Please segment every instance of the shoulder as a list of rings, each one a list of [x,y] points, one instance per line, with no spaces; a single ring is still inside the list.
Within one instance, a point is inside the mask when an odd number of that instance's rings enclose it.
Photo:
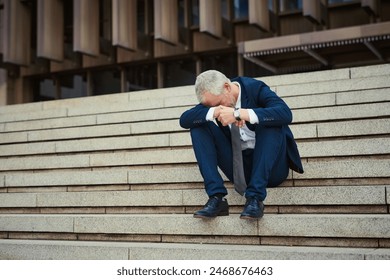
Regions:
[[[237,82],[247,87],[259,87],[266,86],[266,84],[262,81],[254,78],[242,76],[239,77],[237,77],[230,80],[233,82]]]

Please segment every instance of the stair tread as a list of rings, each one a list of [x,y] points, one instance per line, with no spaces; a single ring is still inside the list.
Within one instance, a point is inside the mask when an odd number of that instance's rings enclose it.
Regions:
[[[241,236],[281,236],[324,237],[338,238],[342,237],[355,238],[390,238],[390,215],[376,214],[265,214],[262,219],[253,221],[239,219],[239,214],[231,214],[230,216],[218,217],[214,219],[198,219],[189,214],[80,214],[76,215],[48,214],[21,214],[17,215],[3,214],[0,218],[0,224],[3,231],[40,232],[94,233],[99,234],[154,234],[177,235],[218,235]]]
[[[0,207],[130,207],[187,206],[203,206],[207,197],[203,189],[172,189],[160,190],[100,191],[76,192],[61,191],[42,193],[0,193]],[[346,205],[385,205],[390,196],[390,186],[374,186],[326,186],[304,187],[281,187],[268,189],[268,195],[265,204],[271,206],[325,205],[329,206]],[[245,204],[245,198],[239,195],[229,188],[229,193],[227,197],[228,203],[232,206],[236,205],[241,206]]]
[[[0,259],[5,259],[10,256],[13,259],[72,259],[79,260],[84,259],[125,260],[130,259],[137,260],[156,260],[163,259],[168,260],[211,259],[256,260],[274,259],[287,260],[343,260],[341,259],[351,260],[390,259],[390,249],[380,248],[348,248],[326,247],[270,246],[211,244],[155,243],[110,242],[76,241],[34,240],[0,240],[0,247],[2,252]]]
[[[182,112],[198,103],[192,86],[160,89],[0,107],[0,211],[0,259],[250,259],[390,259],[390,217],[389,212],[390,190],[390,141],[389,80],[390,64],[351,68],[261,78],[289,105],[293,112],[294,121],[290,126],[297,142],[305,170],[304,174],[291,172],[282,187],[268,189],[265,216],[259,221],[240,220],[239,215],[246,199],[234,192],[232,184],[223,176],[229,191],[230,216],[206,220],[193,218],[192,213],[204,204],[207,198],[202,186],[203,182],[191,146],[189,131],[181,128],[178,119]],[[126,240],[141,242],[122,242]]]

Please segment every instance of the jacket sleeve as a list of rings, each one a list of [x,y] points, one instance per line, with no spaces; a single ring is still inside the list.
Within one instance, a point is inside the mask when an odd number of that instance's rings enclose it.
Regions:
[[[210,108],[201,104],[199,104],[194,107],[184,112],[180,117],[180,125],[182,128],[189,129],[194,127],[199,126],[207,122],[206,117],[207,114]]]
[[[258,87],[257,92],[254,96],[257,107],[256,108],[252,108],[259,120],[259,124],[269,126],[276,126],[287,125],[292,122],[292,113],[290,109],[286,103],[279,97],[264,83],[260,82],[257,86]]]

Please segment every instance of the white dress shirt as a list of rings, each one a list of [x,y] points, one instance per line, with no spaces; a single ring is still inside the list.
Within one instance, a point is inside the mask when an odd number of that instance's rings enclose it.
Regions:
[[[240,127],[240,132],[241,144],[242,150],[249,149],[254,149],[255,145],[255,132],[250,130],[246,125],[245,123],[244,125],[241,129]],[[251,124],[255,124],[259,123],[259,120],[257,116],[252,109],[247,109],[248,111],[249,117],[249,121]],[[207,115],[206,116],[206,120],[211,121],[215,121],[214,116],[215,107],[211,107],[213,108],[210,108]],[[241,88],[239,83],[235,82],[232,83],[236,84],[239,88],[239,93],[235,107],[236,108],[241,108]]]

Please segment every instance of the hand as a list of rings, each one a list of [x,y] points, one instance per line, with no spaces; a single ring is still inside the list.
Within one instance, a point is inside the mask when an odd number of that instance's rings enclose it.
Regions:
[[[221,122],[223,126],[226,126],[233,123],[237,122],[233,114],[234,110],[234,108],[220,105],[221,106],[216,107],[214,114],[215,117]],[[240,122],[237,123],[241,123],[241,120]]]
[[[239,121],[235,121],[234,125],[239,126],[237,127],[241,128],[245,125],[245,121],[243,120]]]
[[[220,107],[222,106],[216,106],[218,107],[214,107],[214,116],[213,114],[214,119],[218,119],[220,112],[221,108]]]

